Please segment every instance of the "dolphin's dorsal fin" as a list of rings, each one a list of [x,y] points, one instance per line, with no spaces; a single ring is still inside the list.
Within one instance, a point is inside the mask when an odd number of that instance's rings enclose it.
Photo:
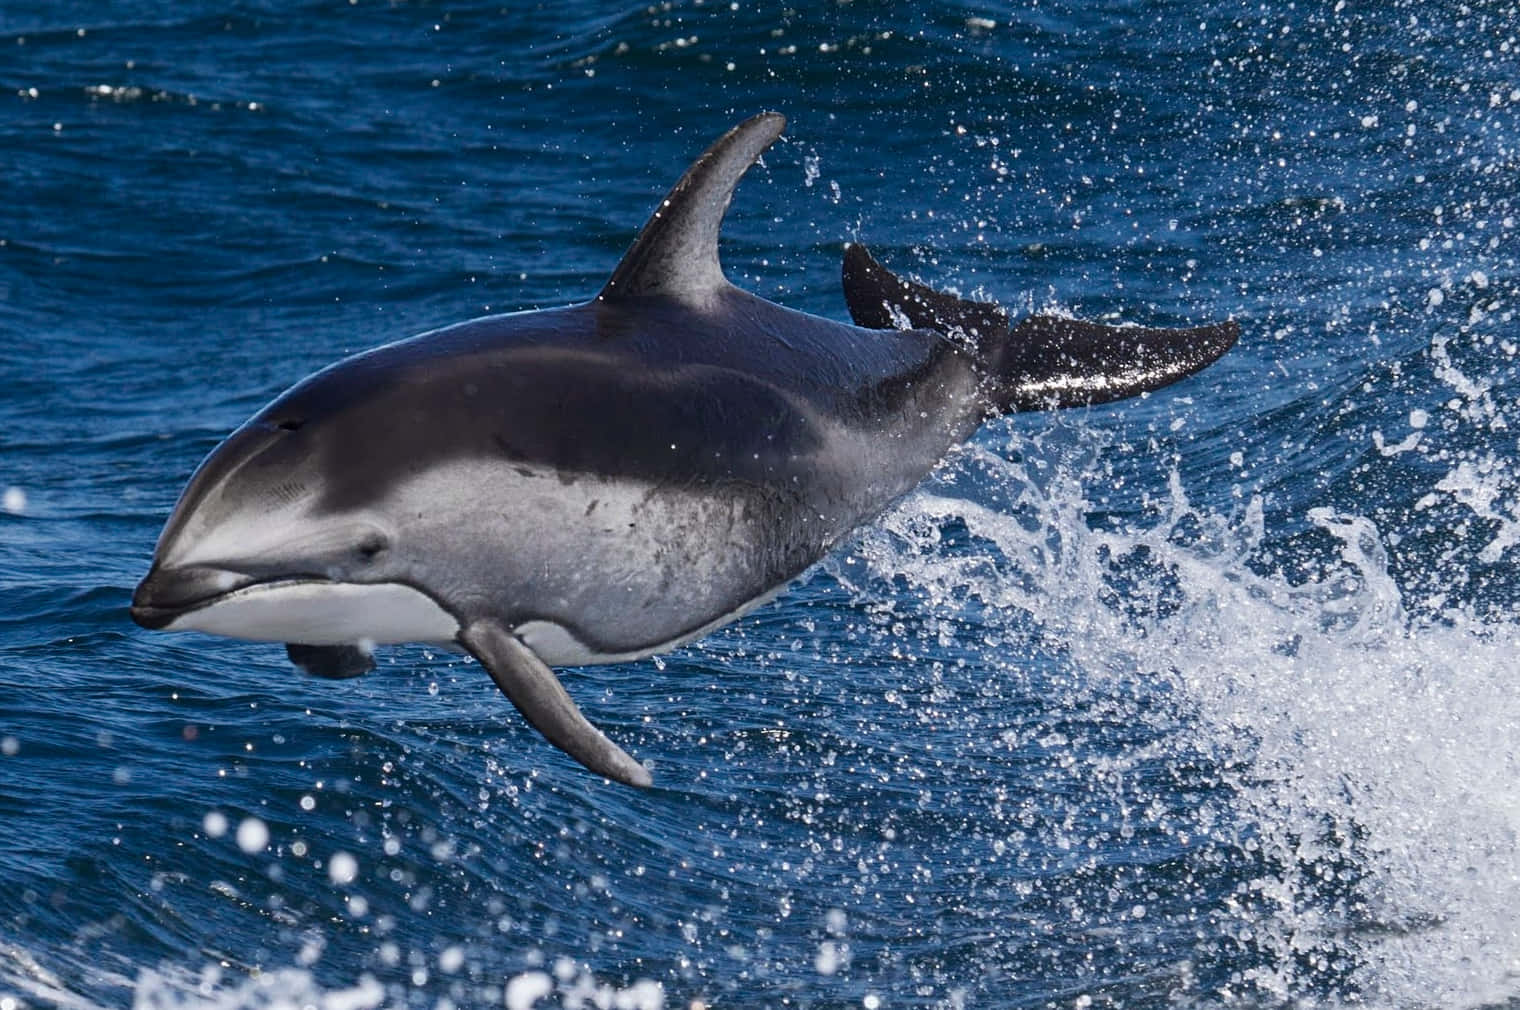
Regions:
[[[737,183],[753,163],[781,135],[786,121],[783,115],[767,111],[744,121],[723,135],[694,162],[653,213],[599,295],[597,301],[656,295],[700,303],[727,283],[717,254],[720,227]]]

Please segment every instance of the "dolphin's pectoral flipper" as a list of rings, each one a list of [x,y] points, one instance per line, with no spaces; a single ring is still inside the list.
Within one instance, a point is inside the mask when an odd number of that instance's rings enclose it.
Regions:
[[[550,742],[590,770],[620,783],[648,788],[653,782],[649,771],[609,739],[585,718],[551,669],[533,651],[499,623],[488,619],[474,621],[459,634],[459,641],[476,657],[524,718]]]
[[[360,676],[374,668],[375,664],[372,652],[357,645],[323,646],[305,645],[292,643],[286,645],[287,655],[292,663],[312,675],[328,679],[347,679]]]
[[[879,329],[912,327],[972,338],[985,379],[987,404],[994,412],[1088,405],[1120,399],[1157,389],[1197,372],[1227,351],[1239,336],[1238,324],[1231,322],[1193,328],[1155,328],[1105,325],[1051,315],[1029,316],[1011,328],[1006,313],[994,304],[965,300],[895,276],[859,244],[851,244],[844,255],[843,280],[847,304],[857,326]]]

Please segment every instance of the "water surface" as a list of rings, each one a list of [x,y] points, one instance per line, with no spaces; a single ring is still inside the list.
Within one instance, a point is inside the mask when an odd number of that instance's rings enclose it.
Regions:
[[[1516,654],[1520,633],[1516,231],[1520,86],[1514,4],[1040,3],[1016,12],[956,3],[557,5],[543,9],[480,2],[131,3],[0,4],[0,787],[0,1007],[539,1006],[949,1007],[1508,1006],[1520,999]],[[707,640],[656,660],[565,674],[587,714],[654,767],[660,788],[639,793],[592,778],[526,727],[473,662],[419,648],[392,649],[368,678],[338,684],[301,677],[276,647],[140,632],[125,608],[183,480],[224,434],[291,382],[347,353],[482,313],[562,304],[594,293],[666,187],[712,138],[761,108],[786,112],[789,134],[746,179],[730,213],[722,255],[734,280],[791,306],[843,319],[837,276],[843,241],[863,240],[897,269],[1009,305],[1160,324],[1237,318],[1241,345],[1203,376],[1137,402],[993,423],[907,500],[768,606]]]

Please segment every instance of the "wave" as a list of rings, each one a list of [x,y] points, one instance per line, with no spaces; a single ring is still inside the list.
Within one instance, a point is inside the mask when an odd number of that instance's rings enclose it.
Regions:
[[[1098,446],[1082,435],[1056,455],[1015,436],[1005,453],[977,450],[966,463],[1020,503],[1014,512],[929,494],[891,516],[862,552],[880,577],[909,577],[933,610],[956,614],[972,598],[994,626],[1037,628],[1044,647],[1063,654],[1085,682],[1079,694],[1150,694],[1190,738],[1164,744],[1185,751],[1201,745],[1243,826],[1236,843],[1255,865],[1226,899],[1218,928],[1248,938],[1254,964],[1239,973],[1233,993],[1289,1003],[1310,993],[1351,995],[1368,1006],[1472,1006],[1514,998],[1520,934],[1513,915],[1520,887],[1508,870],[1520,856],[1520,762],[1512,746],[1520,705],[1510,685],[1520,621],[1417,620],[1390,571],[1382,532],[1365,517],[1314,507],[1306,518],[1336,546],[1311,577],[1293,580],[1264,562],[1272,543],[1259,498],[1228,517],[1191,504],[1175,473],[1153,521],[1093,529],[1086,488],[1103,480]],[[984,561],[944,547],[959,528],[1000,557],[1009,570],[987,570]],[[1046,480],[1004,455],[1055,462]],[[1003,672],[1018,676],[1016,659]]]

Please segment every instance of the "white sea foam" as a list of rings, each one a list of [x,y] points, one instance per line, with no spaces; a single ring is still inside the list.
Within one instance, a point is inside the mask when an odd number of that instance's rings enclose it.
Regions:
[[[1259,501],[1228,518],[1192,505],[1175,474],[1163,515],[1147,526],[1116,531],[1091,529],[1084,492],[1095,476],[1057,465],[1057,477],[1037,488],[1022,469],[988,453],[979,463],[995,471],[995,482],[1025,485],[1022,518],[962,500],[920,495],[886,519],[882,540],[862,548],[887,573],[908,576],[949,607],[969,590],[1012,623],[1038,625],[1046,648],[1065,654],[1086,676],[1121,686],[1139,676],[1165,685],[1222,759],[1243,759],[1228,781],[1265,857],[1239,914],[1268,966],[1247,973],[1233,994],[1297,1000],[1310,988],[1305,962],[1339,957],[1364,1006],[1465,1006],[1514,998],[1520,950],[1520,757],[1520,693],[1512,689],[1520,626],[1451,618],[1440,623],[1412,619],[1390,571],[1379,530],[1366,518],[1316,508],[1306,517],[1340,545],[1317,578],[1291,581],[1251,563],[1267,533]],[[1127,559],[1142,558],[1158,584],[1166,581],[1169,606],[1141,618],[1113,604],[1112,578]],[[946,524],[957,518],[1017,566],[1016,577],[984,572],[934,546]],[[1342,899],[1327,902],[1325,874],[1343,874]]]

